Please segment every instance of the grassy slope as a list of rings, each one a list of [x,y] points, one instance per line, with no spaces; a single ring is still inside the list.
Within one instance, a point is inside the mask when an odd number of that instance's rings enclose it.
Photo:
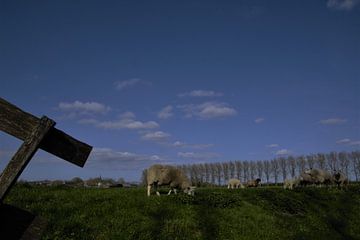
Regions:
[[[33,187],[17,186],[8,197],[6,202],[41,215],[48,219],[49,223],[43,239],[360,239],[360,186],[353,186],[347,190],[310,188],[291,191],[275,188],[243,189],[234,190],[222,189],[199,189],[195,197],[185,195],[157,196],[146,197],[145,189],[79,189],[52,187]]]

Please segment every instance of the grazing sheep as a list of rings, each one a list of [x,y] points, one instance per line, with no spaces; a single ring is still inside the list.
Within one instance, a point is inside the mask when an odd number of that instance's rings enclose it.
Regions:
[[[237,188],[235,189],[240,188],[244,188],[244,186],[239,179],[238,179],[233,178],[229,180],[228,183],[228,189],[232,188],[231,189]]]
[[[289,189],[291,190],[296,187],[299,186],[301,181],[300,178],[295,178],[293,179],[286,179],[284,182],[283,188],[285,189]]]
[[[246,184],[247,187],[258,187],[260,182],[262,181],[260,180],[262,179],[258,178],[254,180],[249,180]]]
[[[319,185],[321,186],[322,184],[329,185],[333,182],[333,178],[331,174],[328,171],[320,169],[310,169],[305,171],[305,174],[309,174],[312,178],[315,184]]]
[[[298,178],[299,182],[299,186],[306,186],[310,185],[315,184],[315,181],[311,175],[305,172],[302,172],[299,176]]]
[[[339,171],[334,171],[333,176],[333,181],[337,186],[338,188],[345,187],[348,185],[349,181],[345,174]]]
[[[161,165],[157,164],[150,167],[147,171],[147,195],[150,196],[151,186],[154,187],[157,195],[160,196],[160,194],[157,189],[158,186],[164,186],[168,185],[171,188],[168,194],[169,196],[173,190],[176,195],[177,193],[177,189],[182,189],[186,193],[190,195],[194,195],[194,191],[195,187],[191,187],[190,181],[188,179],[182,171],[172,166],[166,165]]]

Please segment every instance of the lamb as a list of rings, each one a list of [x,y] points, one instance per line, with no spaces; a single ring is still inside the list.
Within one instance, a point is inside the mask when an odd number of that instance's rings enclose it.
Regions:
[[[147,170],[147,195],[150,196],[151,190],[152,185],[155,190],[157,195],[160,196],[160,194],[157,190],[158,186],[170,186],[170,190],[168,194],[169,196],[173,190],[176,195],[177,193],[177,189],[182,189],[184,193],[186,193],[189,195],[194,195],[194,189],[196,188],[191,186],[190,182],[186,176],[181,170],[173,166],[156,164],[152,166]]]
[[[339,188],[343,187],[348,185],[349,181],[345,174],[339,171],[334,171],[333,176],[333,181],[337,186]]]
[[[333,178],[331,174],[328,171],[320,169],[311,169],[305,171],[305,174],[309,174],[312,178],[315,184],[317,184],[321,186],[323,184],[328,185],[332,183],[333,182]]]
[[[237,188],[235,189],[240,188],[244,188],[244,186],[239,179],[238,179],[233,178],[229,180],[228,183],[228,189],[232,188],[231,189]]]
[[[285,189],[289,189],[291,190],[296,187],[299,186],[301,181],[300,178],[295,178],[293,179],[286,179],[284,182],[283,188]]]
[[[246,184],[247,187],[258,187],[260,182],[262,181],[260,180],[262,179],[258,178],[254,180],[249,180]]]

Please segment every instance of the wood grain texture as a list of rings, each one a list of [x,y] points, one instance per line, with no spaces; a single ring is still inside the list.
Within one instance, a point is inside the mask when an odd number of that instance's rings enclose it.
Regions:
[[[91,146],[78,140],[59,130],[53,127],[52,127],[47,135],[40,145],[40,148],[54,155],[79,166],[83,167],[92,149]],[[24,141],[31,133],[35,127],[40,124],[40,119],[24,111],[12,104],[1,98],[0,99],[0,131],[3,131],[11,135]]]
[[[8,192],[13,185],[17,180],[20,175],[39,147],[41,142],[52,127],[54,126],[55,122],[50,119],[44,116],[40,121],[39,125],[36,127],[34,129],[29,136],[25,139],[23,143],[8,164],[4,170],[0,178],[0,202],[2,202]]]

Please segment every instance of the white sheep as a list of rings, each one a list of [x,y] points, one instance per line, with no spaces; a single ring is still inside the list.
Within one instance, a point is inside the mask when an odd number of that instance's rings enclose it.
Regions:
[[[284,181],[283,188],[285,189],[289,189],[291,190],[296,187],[300,185],[301,181],[300,178],[294,178],[292,179],[285,179]]]
[[[190,195],[194,195],[195,187],[191,186],[190,182],[184,173],[179,169],[175,167],[167,165],[161,165],[157,164],[150,167],[147,171],[147,195],[150,196],[151,190],[152,185],[155,190],[157,195],[160,196],[160,194],[157,190],[158,186],[170,186],[170,190],[168,193],[169,196],[173,190],[176,195],[177,193],[177,189],[182,189],[186,193]]]
[[[237,179],[233,178],[229,180],[228,183],[228,189],[240,188],[244,188],[244,186],[239,179]]]
[[[312,178],[315,184],[320,185],[320,186],[323,184],[328,185],[332,183],[333,183],[333,176],[328,171],[321,169],[310,169],[305,171],[305,174],[309,174]]]

